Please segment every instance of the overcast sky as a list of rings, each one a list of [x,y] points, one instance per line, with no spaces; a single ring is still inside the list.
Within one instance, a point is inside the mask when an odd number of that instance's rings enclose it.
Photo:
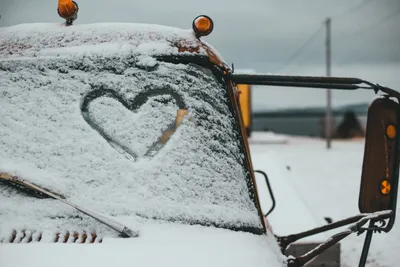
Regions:
[[[325,75],[325,30],[322,23],[326,17],[332,16],[332,75],[355,76],[380,83],[400,90],[400,0],[233,0],[229,1],[203,0],[163,0],[143,1],[121,0],[77,0],[80,7],[77,23],[110,22],[131,22],[163,24],[187,29],[191,27],[192,19],[200,14],[207,14],[213,18],[215,25],[214,32],[205,39],[219,50],[228,64],[234,63],[237,70],[244,68],[262,72],[319,75]],[[0,0],[0,26],[8,26],[22,23],[45,22],[61,22],[56,12],[57,0]],[[308,89],[256,87],[253,100],[257,109],[281,107],[319,105],[325,105],[325,90]],[[333,105],[370,101],[375,95],[367,92],[343,92],[333,91]],[[296,57],[292,56],[314,33],[314,37]]]

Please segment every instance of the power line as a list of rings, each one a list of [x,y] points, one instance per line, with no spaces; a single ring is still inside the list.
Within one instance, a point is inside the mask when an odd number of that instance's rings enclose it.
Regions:
[[[299,48],[291,55],[285,64],[276,72],[281,72],[285,70],[289,66],[299,57],[308,46],[318,35],[323,28],[321,25]],[[400,10],[397,11],[380,20],[373,24],[366,27],[360,29],[352,33],[340,38],[345,40],[349,37],[354,37],[354,35],[357,35],[386,22],[390,20],[400,14]],[[357,5],[350,9],[346,12],[336,16],[331,17],[334,19],[340,18],[341,17],[352,13],[377,0],[364,0]]]
[[[310,37],[303,45],[299,47],[299,49],[295,51],[285,64],[283,66],[279,72],[283,71],[287,68],[286,67],[290,66],[297,57],[306,49],[310,42],[312,42],[314,39],[319,33],[323,28],[320,26],[314,34],[310,36]],[[364,0],[346,12],[339,15],[333,17],[333,18],[337,19],[336,18],[344,16],[354,12],[368,4],[369,4],[376,0]]]
[[[399,15],[400,15],[400,9],[399,9],[394,12],[386,16],[380,20],[376,21],[376,22],[365,27],[359,29],[351,33],[341,37],[340,38],[339,44],[345,41],[351,40],[354,36],[357,36],[368,31],[372,29],[388,22],[393,19]]]
[[[284,69],[292,63],[307,47],[318,35],[322,29],[322,24],[304,43],[291,55],[287,61],[283,66],[281,69],[282,70]]]
[[[349,14],[353,10],[359,9],[364,6],[373,2],[376,2],[376,0],[365,0],[362,2],[357,6],[353,8],[346,13],[344,14]],[[345,27],[339,27],[344,29],[337,31],[336,29],[335,34],[340,36],[343,33],[347,31],[348,32],[349,27],[349,23],[345,23]],[[359,27],[353,27],[355,28],[360,28],[357,30],[353,33],[349,34],[345,34],[344,38],[345,37],[348,37],[359,32],[364,31],[364,28],[359,29],[364,25],[360,25],[360,23],[356,23],[358,24],[357,26]],[[356,19],[356,21],[363,23],[363,22],[368,21],[370,20],[368,15],[364,15],[363,17],[362,15],[362,19]],[[343,23],[343,22],[340,14],[339,19],[336,19],[335,15],[333,18],[334,19],[341,25],[340,21],[341,22]],[[382,5],[383,0],[378,3],[378,5]],[[378,21],[378,24],[385,22],[386,21]],[[373,27],[377,25],[371,25],[366,27]],[[375,9],[374,11],[375,17],[377,13]],[[384,17],[384,20],[389,18]],[[399,0],[395,0],[393,1],[397,1]]]
[[[393,19],[397,16],[400,15],[400,10],[399,8],[396,12],[392,13],[380,20],[375,23],[361,29],[357,30],[357,31],[342,38],[341,39],[342,42],[339,42],[339,45],[344,43],[345,44],[347,40],[352,40],[352,39],[347,37],[353,37],[361,34],[373,28],[388,22]],[[362,42],[357,45],[357,47],[353,46],[350,46],[350,51],[352,51],[355,53],[359,52],[361,47],[365,46],[367,42]],[[340,64],[342,63],[346,60],[341,60],[337,63]],[[349,48],[348,46],[347,49]]]
[[[378,26],[387,22],[394,18],[400,14],[400,9],[395,12],[390,14],[382,19],[366,27],[360,29],[352,33],[347,36],[345,36],[345,38],[351,36],[357,35],[377,26]]]
[[[364,0],[357,5],[352,8],[351,8],[347,11],[341,14],[334,16],[332,16],[332,19],[334,19],[342,17],[352,13],[358,10],[371,3],[375,1],[376,0]]]

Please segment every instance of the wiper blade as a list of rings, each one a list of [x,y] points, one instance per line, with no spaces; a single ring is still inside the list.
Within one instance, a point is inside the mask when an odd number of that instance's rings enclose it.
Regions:
[[[33,197],[41,199],[50,199],[53,197],[49,197],[49,196],[31,188],[30,188],[23,184],[19,183],[16,181],[11,181],[3,178],[4,173],[0,173],[0,184],[3,184],[8,187],[13,189],[19,193],[23,194],[30,197]],[[60,197],[65,199],[65,197],[64,196],[59,194]]]
[[[97,212],[83,207],[70,202],[63,198],[63,197],[49,191],[37,185],[31,183],[25,180],[23,180],[16,176],[13,176],[7,173],[2,172],[0,175],[0,181],[4,181],[20,186],[25,187],[27,190],[34,191],[39,194],[41,194],[60,201],[67,205],[72,207],[81,212],[93,218],[103,224],[107,226],[120,233],[122,237],[138,237],[139,235],[138,233],[132,230],[126,226],[107,217]]]

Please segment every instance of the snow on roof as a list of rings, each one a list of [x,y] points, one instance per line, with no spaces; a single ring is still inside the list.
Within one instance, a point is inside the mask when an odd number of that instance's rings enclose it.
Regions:
[[[31,24],[22,24],[14,26],[1,28],[0,35],[0,57],[31,56],[46,55],[46,51],[51,54],[70,53],[76,53],[80,51],[90,52],[94,45],[109,44],[105,48],[109,51],[117,52],[122,49],[131,53],[138,53],[150,55],[163,54],[178,54],[178,46],[191,47],[198,47],[200,43],[191,30],[186,30],[159,25],[126,23],[100,23],[79,25],[75,25],[68,27],[60,24],[38,23]],[[205,53],[203,49],[198,53]],[[68,49],[59,49],[61,48],[70,48]]]

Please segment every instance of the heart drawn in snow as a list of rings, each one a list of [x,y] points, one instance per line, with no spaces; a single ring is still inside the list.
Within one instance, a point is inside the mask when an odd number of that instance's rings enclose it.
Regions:
[[[153,156],[166,144],[170,137],[175,131],[186,114],[187,116],[187,108],[181,95],[169,88],[148,90],[141,92],[132,100],[128,102],[119,94],[115,90],[103,88],[99,88],[87,94],[84,98],[81,107],[82,116],[89,125],[95,130],[116,150],[132,160],[136,160],[141,157]]]

